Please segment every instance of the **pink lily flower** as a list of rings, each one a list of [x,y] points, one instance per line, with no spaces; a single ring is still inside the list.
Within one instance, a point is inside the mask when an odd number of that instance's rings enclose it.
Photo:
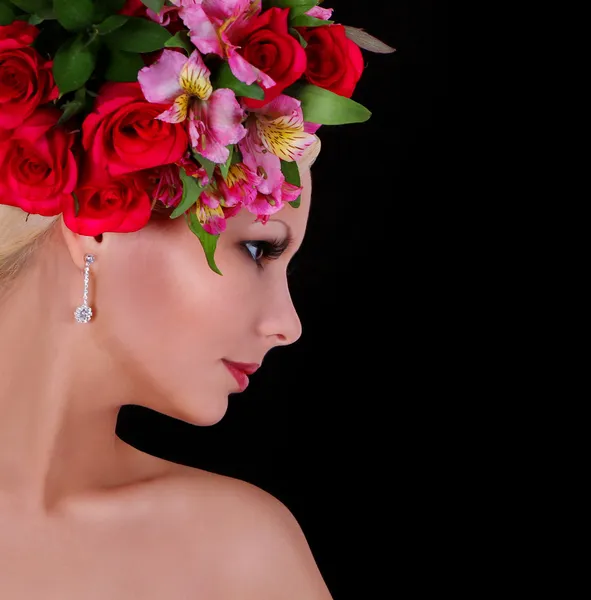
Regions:
[[[200,154],[215,163],[225,163],[229,155],[228,145],[237,143],[243,139],[247,132],[242,123],[244,112],[237,100],[234,91],[224,88],[213,91],[209,70],[205,65],[201,56],[196,49],[189,58],[180,52],[166,49],[155,63],[140,70],[138,80],[146,99],[153,103],[172,103],[171,107],[156,118],[169,123],[177,123],[188,121],[188,130],[192,147]]]
[[[241,38],[240,34],[250,20],[261,12],[261,0],[171,0],[172,4],[179,7],[179,15],[189,30],[192,43],[204,54],[215,54],[228,61],[232,73],[241,81],[247,84],[257,82],[266,89],[275,85],[275,81],[262,71],[250,63],[237,52],[238,47],[232,43]]]

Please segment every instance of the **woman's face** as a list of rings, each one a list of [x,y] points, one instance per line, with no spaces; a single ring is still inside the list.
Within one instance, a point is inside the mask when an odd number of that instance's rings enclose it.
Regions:
[[[311,193],[310,169],[301,168],[303,192],[300,207],[295,209],[288,205],[263,224],[255,222],[255,216],[244,210],[228,220],[227,230],[219,237],[215,258],[223,277],[210,270],[200,243],[182,217],[165,224],[156,221],[138,233],[104,235],[92,268],[91,297],[95,317],[90,325],[99,344],[116,367],[131,376],[139,394],[138,401],[155,410],[197,425],[216,424],[226,413],[229,394],[241,390],[228,362],[260,364],[272,348],[294,343],[301,336],[301,325],[290,296],[286,273],[289,261],[302,243],[308,218]]]

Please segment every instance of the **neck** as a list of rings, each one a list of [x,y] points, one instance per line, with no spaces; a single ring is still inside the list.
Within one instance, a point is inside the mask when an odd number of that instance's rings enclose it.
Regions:
[[[125,487],[165,474],[172,464],[136,450],[118,438],[115,433],[118,412],[122,405],[133,403],[134,386],[101,348],[89,324],[76,323],[72,311],[80,302],[83,278],[72,263],[71,270],[63,268],[69,262],[52,251],[31,262],[0,300],[0,500],[6,500],[27,511],[53,512],[59,506],[76,497],[115,488]]]

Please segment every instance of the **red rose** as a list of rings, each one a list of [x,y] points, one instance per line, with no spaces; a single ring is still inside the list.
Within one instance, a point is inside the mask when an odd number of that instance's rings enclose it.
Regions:
[[[0,197],[2,203],[19,207],[26,212],[48,216],[61,214],[64,202],[70,199],[77,182],[78,170],[72,147],[76,136],[59,127],[55,127],[62,112],[54,108],[40,108],[20,126],[11,132],[11,137],[0,141]]]
[[[312,28],[300,28],[300,32],[308,44],[305,50],[307,57],[307,68],[305,76],[311,83],[345,97],[351,97],[364,69],[364,62],[360,48],[346,36],[345,29],[342,25],[329,25]]]
[[[118,83],[108,82],[101,89],[93,112],[87,116],[82,125],[84,147],[87,152],[87,163],[85,167],[91,170],[92,177],[99,180],[109,180],[124,174],[173,163],[181,159],[188,147],[188,138],[183,123],[171,124],[155,118],[170,107],[168,105],[151,103],[145,100],[139,83]]]
[[[66,225],[69,229],[82,235],[96,236],[106,232],[127,233],[140,230],[148,223],[151,213],[151,201],[147,191],[149,184],[148,179],[139,172],[132,175],[126,175],[109,181],[96,184],[91,182],[82,184],[75,192],[79,205],[78,215],[75,214],[75,202],[73,198],[65,204],[63,217]]]
[[[33,33],[24,27],[14,29],[15,39],[5,39],[0,36],[0,129],[12,129],[20,125],[40,104],[44,104],[57,98],[59,93],[52,74],[52,61],[45,60],[35,49],[23,44],[34,38]],[[13,26],[7,26],[0,29],[8,29]]]
[[[299,79],[303,74],[306,68],[306,54],[300,43],[288,33],[288,26],[289,8],[283,9],[275,7],[264,12],[252,20],[241,34],[237,44],[240,48],[240,54],[251,64],[270,76],[277,84],[265,90],[265,97],[263,101],[245,98],[242,103],[250,108],[260,108],[277,97],[289,86]]]
[[[0,26],[0,50],[17,48],[29,46],[34,42],[39,33],[38,29],[32,25],[28,24],[26,21],[16,20],[12,24],[5,26]]]
[[[127,16],[141,17],[145,17],[147,8],[140,0],[126,0],[124,7],[119,11],[119,14]]]

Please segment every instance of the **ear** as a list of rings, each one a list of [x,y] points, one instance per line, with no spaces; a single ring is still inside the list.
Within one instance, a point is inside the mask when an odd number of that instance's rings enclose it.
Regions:
[[[85,254],[92,254],[96,256],[100,256],[103,239],[102,235],[96,237],[83,235],[73,232],[66,226],[62,215],[60,215],[59,220],[60,221],[58,226],[63,237],[66,246],[73,262],[82,271],[85,266]]]

